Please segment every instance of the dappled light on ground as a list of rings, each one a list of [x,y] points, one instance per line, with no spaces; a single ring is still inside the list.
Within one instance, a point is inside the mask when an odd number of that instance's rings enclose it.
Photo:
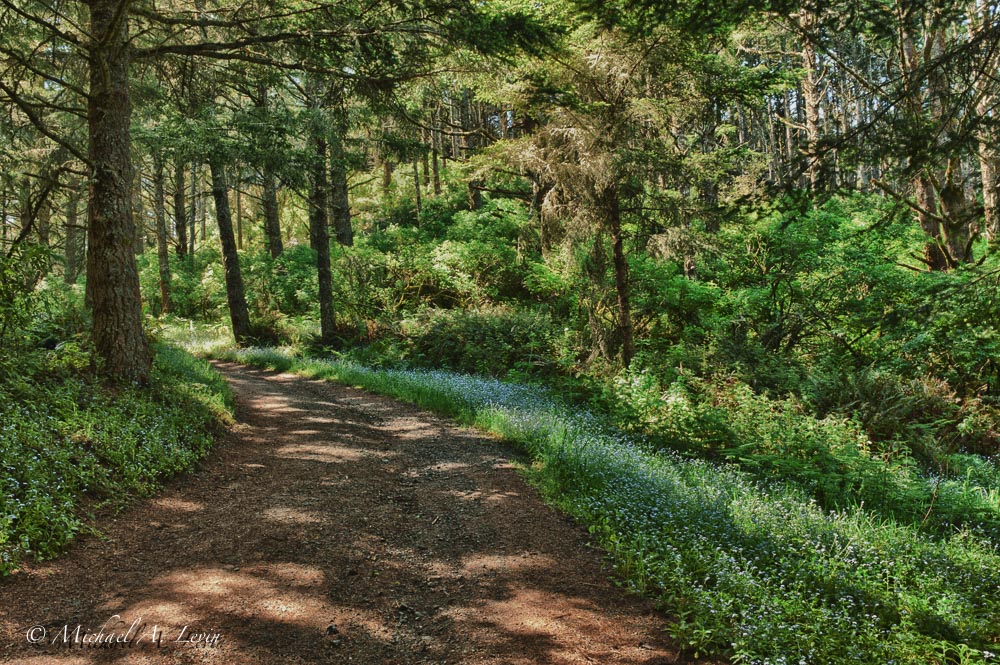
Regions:
[[[609,582],[599,554],[585,547],[586,534],[544,506],[516,472],[503,445],[394,402],[323,383],[231,365],[221,365],[240,398],[238,427],[217,449],[201,473],[178,481],[161,496],[101,524],[108,538],[83,538],[63,559],[29,566],[2,586],[0,661],[35,663],[227,663],[452,663],[475,664],[686,663],[661,641],[667,621],[643,601],[626,597]],[[26,630],[39,623],[52,635],[67,625],[97,630],[115,615],[122,630],[139,618],[144,639],[155,625],[163,643],[99,649],[53,643],[27,644]]]

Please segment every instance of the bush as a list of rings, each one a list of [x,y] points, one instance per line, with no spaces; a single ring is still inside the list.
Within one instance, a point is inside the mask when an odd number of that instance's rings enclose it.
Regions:
[[[171,295],[172,313],[183,318],[215,321],[227,314],[226,292],[220,251],[212,246],[206,246],[197,250],[193,256],[177,257],[172,251],[169,258],[171,273]],[[151,251],[138,256],[143,301],[151,314],[159,315],[162,309],[157,256]]]
[[[13,247],[8,253],[0,252],[0,346],[7,348],[18,346],[23,342],[28,323],[33,319],[39,296],[35,288],[47,272],[51,254],[44,248],[36,245],[21,243]]]
[[[517,311],[493,309],[475,311],[439,310],[426,310],[421,317],[404,322],[403,329],[408,348],[405,359],[416,366],[436,368],[495,376],[504,376],[511,372],[535,375],[551,372],[554,366],[554,329],[550,318],[543,313],[529,310]]]
[[[807,394],[814,408],[821,416],[832,413],[855,419],[883,454],[891,455],[896,450],[907,450],[926,467],[933,468],[944,455],[960,450],[988,453],[999,450],[1000,437],[996,430],[999,413],[976,398],[961,399],[945,381],[931,377],[906,379],[890,371],[874,369],[862,369],[856,371],[814,375]]]

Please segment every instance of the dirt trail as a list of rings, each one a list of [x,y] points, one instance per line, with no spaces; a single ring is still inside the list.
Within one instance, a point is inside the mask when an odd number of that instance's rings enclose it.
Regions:
[[[424,663],[523,664],[625,663],[647,665],[682,662],[663,642],[665,619],[643,601],[626,595],[610,583],[600,554],[586,547],[586,533],[544,506],[508,461],[515,453],[506,445],[394,401],[336,385],[219,362],[238,395],[238,426],[219,443],[199,472],[175,481],[163,492],[101,525],[105,538],[85,537],[56,562],[32,565],[0,585],[0,662],[77,665],[88,663],[354,663],[365,665]],[[118,640],[118,644],[100,649],[87,642],[91,640]]]

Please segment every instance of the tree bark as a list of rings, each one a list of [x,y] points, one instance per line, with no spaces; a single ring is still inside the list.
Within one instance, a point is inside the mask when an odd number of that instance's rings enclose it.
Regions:
[[[998,88],[995,76],[982,75],[976,78],[975,88],[977,96],[976,108],[977,118],[982,125],[979,130],[979,136],[977,156],[979,163],[983,198],[985,238],[991,243],[1000,240],[1000,148],[997,143],[1000,139],[995,124],[997,120],[996,107],[998,99]],[[972,0],[968,9],[970,38],[975,39],[981,36],[995,18],[991,14],[994,3],[978,0]],[[982,72],[996,72],[1000,59],[1000,55],[995,47],[988,51],[986,61],[982,66]]]
[[[426,129],[423,129],[421,135],[422,144],[424,148],[421,155],[422,167],[422,184],[425,191],[430,189],[431,178],[430,159],[428,141],[428,133]]]
[[[344,127],[338,127],[331,137],[330,148],[330,193],[332,221],[336,239],[342,246],[353,246],[353,234],[349,195],[347,164],[343,140]]]
[[[165,181],[164,166],[162,156],[154,154],[154,215],[156,230],[157,252],[161,302],[160,312],[163,314],[171,312],[170,289],[171,276],[169,264],[169,251],[167,234],[166,211]]]
[[[383,159],[382,164],[383,173],[382,176],[382,191],[383,197],[388,196],[392,182],[393,165],[388,159]]]
[[[441,185],[440,168],[439,163],[441,138],[439,133],[436,128],[431,132],[432,150],[432,182],[434,197],[441,196]]]
[[[199,177],[199,165],[196,163],[192,163],[191,170],[191,189],[188,208],[188,219],[190,232],[188,236],[189,245],[188,252],[192,257],[195,251],[197,231],[196,220],[198,208],[199,187],[198,183]],[[204,235],[202,240],[205,240]]]
[[[225,275],[227,298],[235,341],[239,346],[251,341],[252,333],[237,249],[228,197],[228,187],[224,167],[219,157],[214,155],[208,160],[212,182],[212,192],[215,204]]]
[[[145,211],[142,193],[143,185],[141,168],[142,162],[140,159],[138,168],[134,168],[134,181],[132,191],[134,206],[134,243],[133,250],[136,255],[142,255],[145,250]]]
[[[81,231],[79,224],[79,207],[80,195],[76,184],[70,186],[66,204],[65,227],[65,253],[66,259],[64,275],[64,279],[67,284],[76,284],[79,277],[83,252],[83,241],[84,235]]]
[[[822,166],[818,145],[820,132],[819,125],[819,89],[816,71],[816,51],[810,40],[810,34],[815,24],[815,16],[810,10],[804,9],[799,12],[799,26],[804,34],[801,55],[805,75],[802,81],[802,96],[804,104],[804,111],[806,142],[807,176],[810,189],[815,192],[819,183]]]
[[[237,246],[239,250],[243,250],[243,214],[242,207],[241,184],[241,179],[238,172],[237,174],[236,185],[234,188],[235,192],[235,197],[237,241]]]
[[[624,253],[619,196],[616,188],[612,187],[605,192],[605,202],[612,242],[612,256],[618,308],[618,331],[621,343],[623,365],[628,368],[634,355],[633,325],[631,316],[627,261]]]
[[[332,273],[330,255],[330,242],[326,206],[328,191],[326,162],[327,152],[327,143],[320,133],[318,128],[314,128],[312,139],[314,158],[310,168],[309,222],[311,247],[317,252],[317,263],[321,333],[321,344],[326,345],[333,343],[335,336],[335,314],[333,304]]]
[[[117,0],[89,0],[90,14],[88,125],[88,150],[91,183],[88,210],[88,293],[93,312],[93,336],[95,348],[104,365],[102,370],[111,380],[146,384],[149,378],[151,359],[142,325],[142,309],[137,267],[132,249],[135,232],[130,196],[133,174],[130,151],[130,128],[131,106],[129,98],[127,24],[128,3]]]
[[[418,161],[414,160],[412,164],[416,207],[417,217],[417,223],[419,227],[419,218],[422,211],[422,206],[421,185],[419,172]]]
[[[188,253],[187,223],[185,205],[185,172],[183,160],[176,159],[174,165],[174,186],[173,199],[174,227],[176,239],[175,251],[179,257],[185,257]]]
[[[283,251],[283,244],[281,234],[278,199],[277,198],[277,180],[273,167],[269,164],[265,163],[262,168],[263,189],[262,194],[262,204],[264,220],[264,227],[268,248],[272,258],[277,259]]]

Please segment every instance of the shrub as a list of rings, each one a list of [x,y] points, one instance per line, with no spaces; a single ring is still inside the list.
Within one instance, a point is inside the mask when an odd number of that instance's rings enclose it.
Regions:
[[[536,375],[551,372],[554,362],[553,338],[555,333],[551,320],[543,313],[529,310],[515,311],[500,309],[470,311],[444,310],[427,310],[418,318],[405,322],[403,326],[409,349],[406,359],[414,365],[498,376],[504,376],[513,371]]]

